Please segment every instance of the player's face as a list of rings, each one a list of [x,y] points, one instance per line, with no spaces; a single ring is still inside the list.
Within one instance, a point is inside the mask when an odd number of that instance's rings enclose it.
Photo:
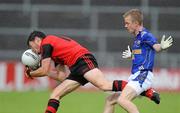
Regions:
[[[39,38],[35,38],[35,40],[29,42],[29,45],[30,47],[35,53],[40,54],[40,49],[41,39]]]
[[[128,31],[130,33],[135,35],[137,24],[136,23],[132,21],[132,19],[130,15],[126,16],[124,19],[125,27]]]

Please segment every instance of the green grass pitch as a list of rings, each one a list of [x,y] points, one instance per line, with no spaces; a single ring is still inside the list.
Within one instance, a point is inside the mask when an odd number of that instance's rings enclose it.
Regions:
[[[44,110],[47,104],[48,98],[51,92],[47,91],[38,91],[40,92],[34,91],[30,91],[28,92],[0,92],[0,113],[44,113]],[[66,96],[61,100],[61,104],[58,113],[102,113],[104,104],[104,99],[108,95],[102,92],[78,92],[76,91]],[[141,113],[180,113],[180,93],[165,93],[161,92],[161,100],[162,98],[160,105],[157,105],[152,102],[148,99],[144,98],[138,98],[134,100],[134,102],[138,107]],[[116,108],[115,113],[127,113],[123,109],[118,106],[116,106]]]

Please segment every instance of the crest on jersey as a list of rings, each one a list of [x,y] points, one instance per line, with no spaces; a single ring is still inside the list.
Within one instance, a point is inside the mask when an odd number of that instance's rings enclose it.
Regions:
[[[139,40],[137,40],[134,42],[136,47],[139,47],[141,43],[141,41]]]

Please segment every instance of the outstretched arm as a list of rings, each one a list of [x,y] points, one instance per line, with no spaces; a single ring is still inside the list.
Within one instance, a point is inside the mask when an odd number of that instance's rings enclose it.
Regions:
[[[161,41],[161,43],[159,44],[154,44],[153,47],[157,52],[159,52],[168,48],[171,46],[172,46],[173,42],[173,38],[170,36],[166,39],[165,40],[165,35],[163,35]]]

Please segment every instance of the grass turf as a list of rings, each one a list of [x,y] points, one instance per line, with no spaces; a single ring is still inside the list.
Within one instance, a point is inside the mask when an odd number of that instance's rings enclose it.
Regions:
[[[44,110],[47,104],[48,99],[50,92],[48,91],[40,91],[38,92],[34,91],[31,91],[27,92],[0,92],[0,113],[44,113]],[[64,97],[61,101],[61,104],[58,113],[102,113],[104,104],[104,100],[107,95],[107,94],[100,92],[74,92]],[[148,99],[144,98],[137,98],[134,102],[138,107],[141,113],[180,113],[180,93],[161,93],[161,101],[160,105],[157,105],[152,102]],[[127,113],[123,109],[118,106],[116,106],[115,113]]]

